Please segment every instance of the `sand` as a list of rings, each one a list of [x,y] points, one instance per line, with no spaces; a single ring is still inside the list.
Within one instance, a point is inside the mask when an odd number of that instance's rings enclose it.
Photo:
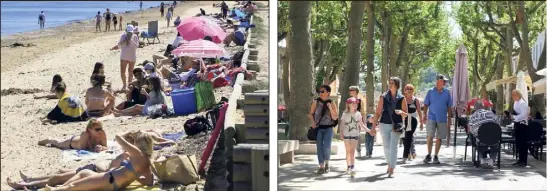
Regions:
[[[64,163],[60,162],[62,157],[59,149],[38,146],[37,142],[42,139],[49,138],[67,138],[84,130],[85,122],[54,125],[42,125],[39,118],[46,115],[56,104],[57,100],[33,99],[32,93],[49,90],[51,79],[54,74],[60,74],[64,79],[70,93],[83,97],[85,91],[89,86],[89,79],[94,63],[98,61],[105,63],[105,74],[108,81],[113,83],[114,89],[118,89],[122,86],[119,71],[119,51],[108,50],[116,44],[120,36],[121,31],[114,31],[103,33],[95,33],[94,24],[89,21],[81,22],[49,29],[18,34],[2,38],[1,59],[1,87],[2,91],[1,112],[1,190],[11,189],[5,182],[6,177],[10,177],[14,180],[20,180],[18,172],[22,170],[31,175],[41,175],[53,173],[63,168],[76,168],[89,162],[87,161]],[[184,121],[194,116],[160,119],[149,119],[145,117],[121,118],[115,118],[103,122],[107,136],[110,140],[116,134],[129,130],[139,130],[156,129],[168,132],[177,132],[183,130]],[[166,28],[166,21],[160,17],[159,8],[152,8],[146,10],[121,15],[124,17],[123,24],[132,20],[138,21],[141,28],[145,28],[146,22],[150,20],[159,20],[161,44],[148,45],[137,50],[137,64],[145,60],[151,60],[153,54],[162,54],[167,44],[172,42],[177,33],[175,27]],[[260,80],[267,82],[268,78],[268,42],[267,33],[268,21],[267,12],[259,12],[258,16],[262,17],[266,28],[265,33],[259,41],[259,59],[262,69],[259,74]],[[219,12],[219,8],[215,8],[211,6],[213,2],[186,2],[178,4],[174,16],[179,15],[183,18],[196,15],[201,7],[209,13]],[[225,87],[214,90],[218,101],[221,96],[229,97],[232,87]],[[6,46],[16,42],[36,44],[36,46],[11,48]],[[123,102],[121,93],[116,100],[116,104]],[[19,88],[23,91],[7,91],[11,88]]]

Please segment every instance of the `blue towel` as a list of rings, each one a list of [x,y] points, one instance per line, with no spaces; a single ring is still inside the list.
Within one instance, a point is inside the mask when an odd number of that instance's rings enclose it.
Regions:
[[[243,46],[245,43],[245,35],[240,31],[236,31],[234,35],[235,35],[235,41],[234,39],[235,44],[239,46]]]

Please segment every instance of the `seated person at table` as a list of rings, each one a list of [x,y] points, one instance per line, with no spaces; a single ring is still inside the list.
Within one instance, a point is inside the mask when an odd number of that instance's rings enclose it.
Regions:
[[[484,109],[483,101],[477,101],[474,105],[475,112],[470,116],[469,124],[471,128],[471,132],[477,141],[481,141],[477,138],[478,134],[478,131],[481,125],[487,123],[491,122],[500,124],[498,118],[492,111]],[[487,158],[488,146],[479,145],[478,148],[481,158],[481,164],[485,164],[485,167],[493,167],[494,162],[493,162],[496,158],[498,153],[495,149],[491,149],[489,161]]]
[[[122,148],[127,153],[128,158],[120,163],[120,167],[110,170],[109,172],[97,173],[90,170],[83,170],[76,174],[74,177],[67,181],[62,186],[52,187],[46,184],[46,190],[125,190],[132,182],[137,181],[142,184],[148,186],[152,186],[154,183],[154,175],[155,169],[153,165],[153,139],[148,134],[138,133],[134,138],[135,142],[130,142],[125,139],[123,135],[116,135],[115,139]]]
[[[224,44],[227,48],[233,42],[238,46],[243,46],[246,42],[246,35],[245,28],[240,28],[238,29],[226,36],[224,40],[223,41]]]
[[[66,93],[66,86],[63,82],[59,82],[55,87],[55,94],[59,100],[57,106],[53,110],[48,113],[46,117],[42,117],[41,119],[43,123],[55,123],[70,122],[83,121],[87,120],[87,115],[85,112],[83,105],[80,100],[79,97],[70,95],[71,94]]]
[[[90,117],[102,117],[110,114],[114,106],[115,102],[115,98],[111,92],[102,88],[105,83],[105,78],[104,74],[99,73],[92,75],[91,81],[92,87],[86,91],[85,101],[87,108],[87,115]]]
[[[100,152],[107,149],[107,140],[106,135],[104,131],[102,122],[92,117],[89,121],[84,132],[81,132],[80,135],[75,135],[71,136],[71,138],[61,141],[53,139],[47,139],[39,141],[38,144],[44,146],[49,146],[58,148],[63,150],[68,149],[85,150],[97,152]]]
[[[165,94],[162,87],[160,78],[156,76],[153,76],[148,78],[150,85],[150,89],[151,89],[150,93],[147,92],[143,89],[141,89],[141,94],[148,96],[147,100],[144,105],[137,104],[133,106],[123,110],[114,112],[114,115],[118,117],[119,116],[129,116],[144,115],[148,115],[148,107],[151,106],[160,104],[162,105],[166,104],[166,99]]]
[[[51,94],[43,96],[38,96],[34,95],[34,99],[39,99],[43,98],[50,99],[57,99],[57,97],[55,93],[55,87],[56,87],[58,83],[62,82],[64,84],[62,77],[58,74],[55,74],[52,80],[52,84],[50,90],[50,92]]]
[[[147,99],[147,95],[141,94],[141,89],[146,89],[149,85],[148,80],[146,79],[144,71],[140,68],[135,68],[133,71],[133,75],[134,75],[136,80],[130,83],[128,87],[129,87],[127,92],[126,93],[126,97],[127,101],[125,101],[116,106],[116,110],[121,110],[129,108],[135,105],[144,105]]]

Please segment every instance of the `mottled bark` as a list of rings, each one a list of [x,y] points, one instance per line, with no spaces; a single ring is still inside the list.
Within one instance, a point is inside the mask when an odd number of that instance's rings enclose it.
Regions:
[[[374,14],[373,6],[370,1],[366,1],[367,19],[367,23],[368,23],[367,27],[366,48],[366,66],[367,70],[365,79],[366,87],[366,110],[367,114],[373,114],[374,110],[374,87],[375,89],[374,82],[374,46],[375,44],[374,39],[374,35],[375,25],[373,24],[375,19]]]

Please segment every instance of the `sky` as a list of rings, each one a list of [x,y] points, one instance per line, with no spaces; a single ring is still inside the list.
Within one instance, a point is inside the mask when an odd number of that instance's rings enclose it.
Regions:
[[[448,22],[451,29],[450,34],[452,38],[461,38],[462,33],[461,28],[452,15],[452,4],[456,3],[460,3],[458,2],[453,2],[447,1],[447,3],[445,3],[443,8],[449,13]]]

